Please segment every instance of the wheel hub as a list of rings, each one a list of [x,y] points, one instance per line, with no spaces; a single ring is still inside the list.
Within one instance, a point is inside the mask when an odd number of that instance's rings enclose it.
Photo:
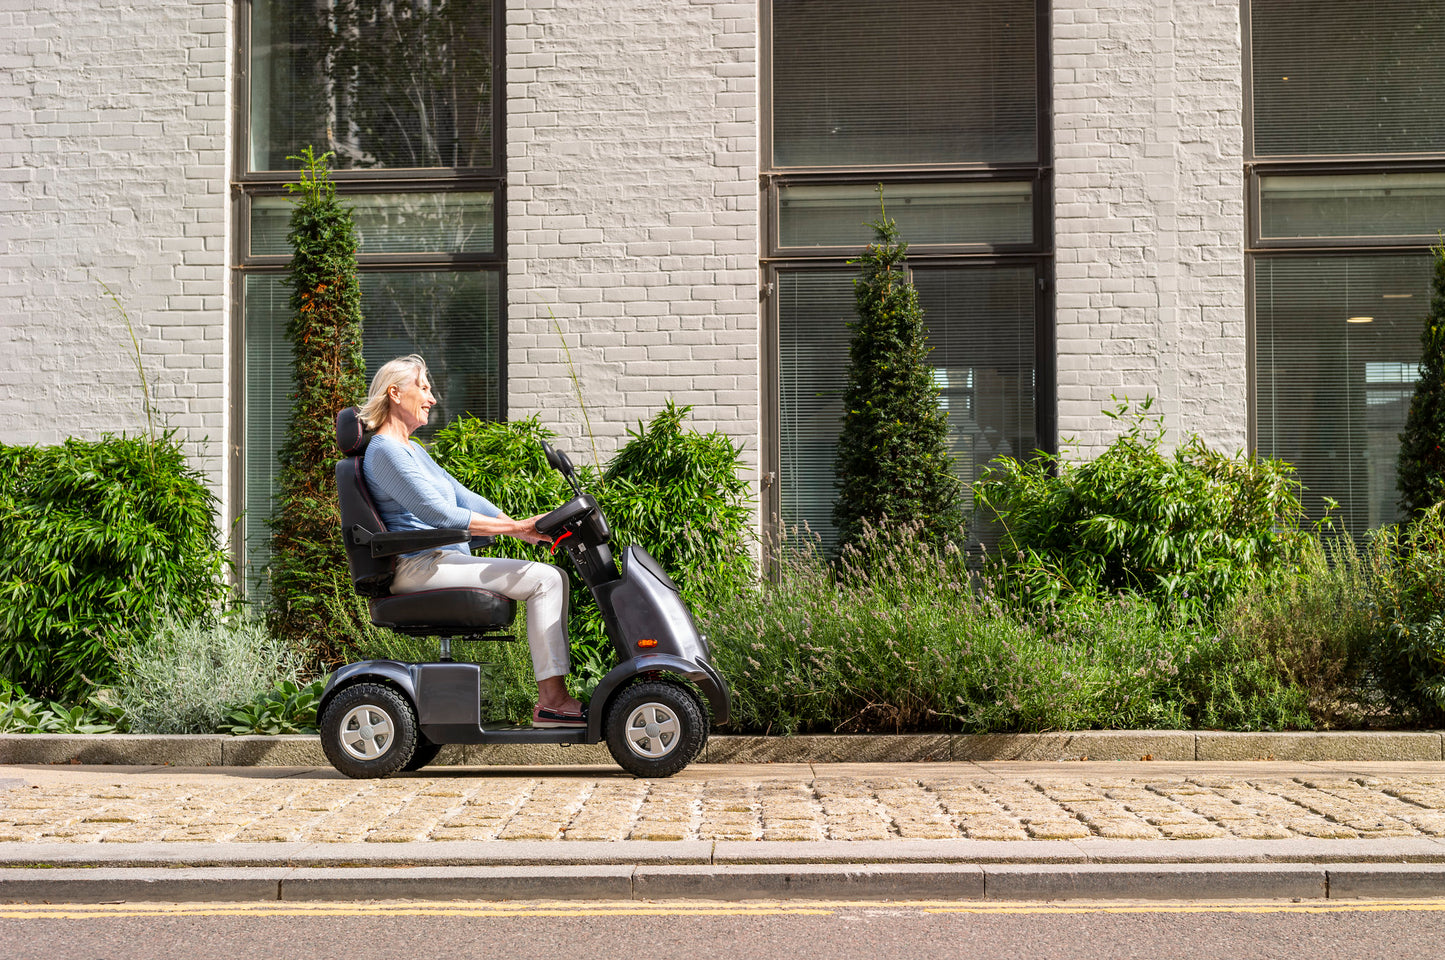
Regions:
[[[394,722],[388,713],[376,705],[363,704],[347,712],[340,724],[340,741],[343,748],[349,755],[358,760],[374,760],[386,753],[392,747]]]
[[[674,712],[665,705],[657,702],[647,702],[636,707],[628,717],[625,728],[627,746],[632,753],[643,758],[654,760],[667,756],[677,746],[680,729],[680,724]]]

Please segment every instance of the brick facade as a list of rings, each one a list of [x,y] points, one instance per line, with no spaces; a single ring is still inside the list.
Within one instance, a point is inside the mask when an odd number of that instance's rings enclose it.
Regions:
[[[568,437],[575,453],[590,455],[561,338],[565,334],[604,463],[639,419],[646,420],[669,399],[692,406],[697,428],[722,431],[743,444],[754,476],[758,459],[759,391],[757,8],[754,4],[662,0],[510,0],[507,11],[508,345],[509,410],[514,417],[535,414]]]
[[[1193,432],[1228,452],[1244,447],[1247,433],[1241,34],[1238,0],[1054,0],[1052,19],[1059,440],[1076,439],[1080,456],[1094,455],[1118,433],[1116,423],[1099,413],[1115,395],[1137,401],[1152,394],[1174,437]]]
[[[567,338],[603,461],[668,399],[694,405],[694,424],[741,441],[755,481],[761,444],[758,6],[710,0],[507,0],[506,16],[508,408],[514,418],[539,413],[580,460],[590,456],[561,339]],[[0,434],[5,443],[45,443],[145,425],[129,335],[100,283],[116,291],[135,321],[162,420],[183,431],[218,495],[227,493],[231,332],[231,101],[234,4],[193,0],[58,0],[38,11],[0,11],[0,397],[21,413]],[[1099,413],[1111,394],[1158,397],[1171,426],[1232,450],[1247,437],[1241,43],[1238,3],[1233,0],[1053,0],[1051,32],[1059,436],[1095,453],[1118,429]]]
[[[228,187],[232,4],[178,0],[134,2],[59,0],[22,9],[11,3],[0,14],[0,340],[0,402],[13,412],[0,434],[3,443],[56,443],[69,436],[93,438],[106,431],[144,431],[146,419],[130,333],[101,285],[114,291],[134,323],[160,424],[181,430],[196,464],[220,493],[227,475],[228,249],[230,206]]]

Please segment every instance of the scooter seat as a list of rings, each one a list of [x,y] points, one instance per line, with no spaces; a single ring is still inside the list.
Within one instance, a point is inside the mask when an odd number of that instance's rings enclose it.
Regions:
[[[447,588],[421,591],[372,599],[369,603],[371,621],[378,626],[409,632],[424,632],[442,634],[450,630],[465,631],[497,631],[510,625],[515,615],[515,602],[505,596],[477,588]]]

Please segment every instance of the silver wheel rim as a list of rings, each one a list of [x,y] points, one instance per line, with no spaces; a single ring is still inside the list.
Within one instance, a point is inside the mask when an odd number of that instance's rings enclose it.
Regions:
[[[630,751],[640,758],[655,760],[665,757],[675,749],[681,734],[681,724],[674,710],[661,703],[649,702],[636,707],[627,718],[625,729],[625,740]]]
[[[395,723],[390,714],[382,708],[373,704],[363,704],[348,711],[342,719],[339,728],[341,746],[349,756],[358,760],[370,761],[379,758],[391,748],[395,732]]]

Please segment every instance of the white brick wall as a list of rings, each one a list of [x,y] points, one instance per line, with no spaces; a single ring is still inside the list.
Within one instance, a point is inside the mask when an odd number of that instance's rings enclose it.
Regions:
[[[575,460],[591,459],[561,342],[549,310],[566,336],[603,462],[626,440],[626,429],[650,418],[669,399],[692,405],[696,428],[722,431],[745,443],[749,474],[756,477],[760,428],[757,131],[757,5],[689,0],[509,0],[507,13],[508,339],[509,411],[514,418],[540,412],[543,421],[564,436]]]
[[[231,4],[222,0],[49,0],[42,4],[6,3],[0,11],[0,405],[11,412],[0,431],[4,443],[56,443],[68,436],[92,438],[105,431],[142,432],[146,423],[130,335],[101,283],[119,296],[136,328],[159,417],[193,442],[188,450],[218,493],[223,487],[226,383],[228,90]]]
[[[1058,413],[1061,442],[1073,436],[1085,458],[1099,452],[1119,431],[1113,421],[1099,415],[1112,394],[1139,400],[1153,394],[1174,440],[1192,431],[1229,452],[1246,444],[1246,382],[1241,38],[1238,0],[1054,0],[1052,37],[1057,271]]]

